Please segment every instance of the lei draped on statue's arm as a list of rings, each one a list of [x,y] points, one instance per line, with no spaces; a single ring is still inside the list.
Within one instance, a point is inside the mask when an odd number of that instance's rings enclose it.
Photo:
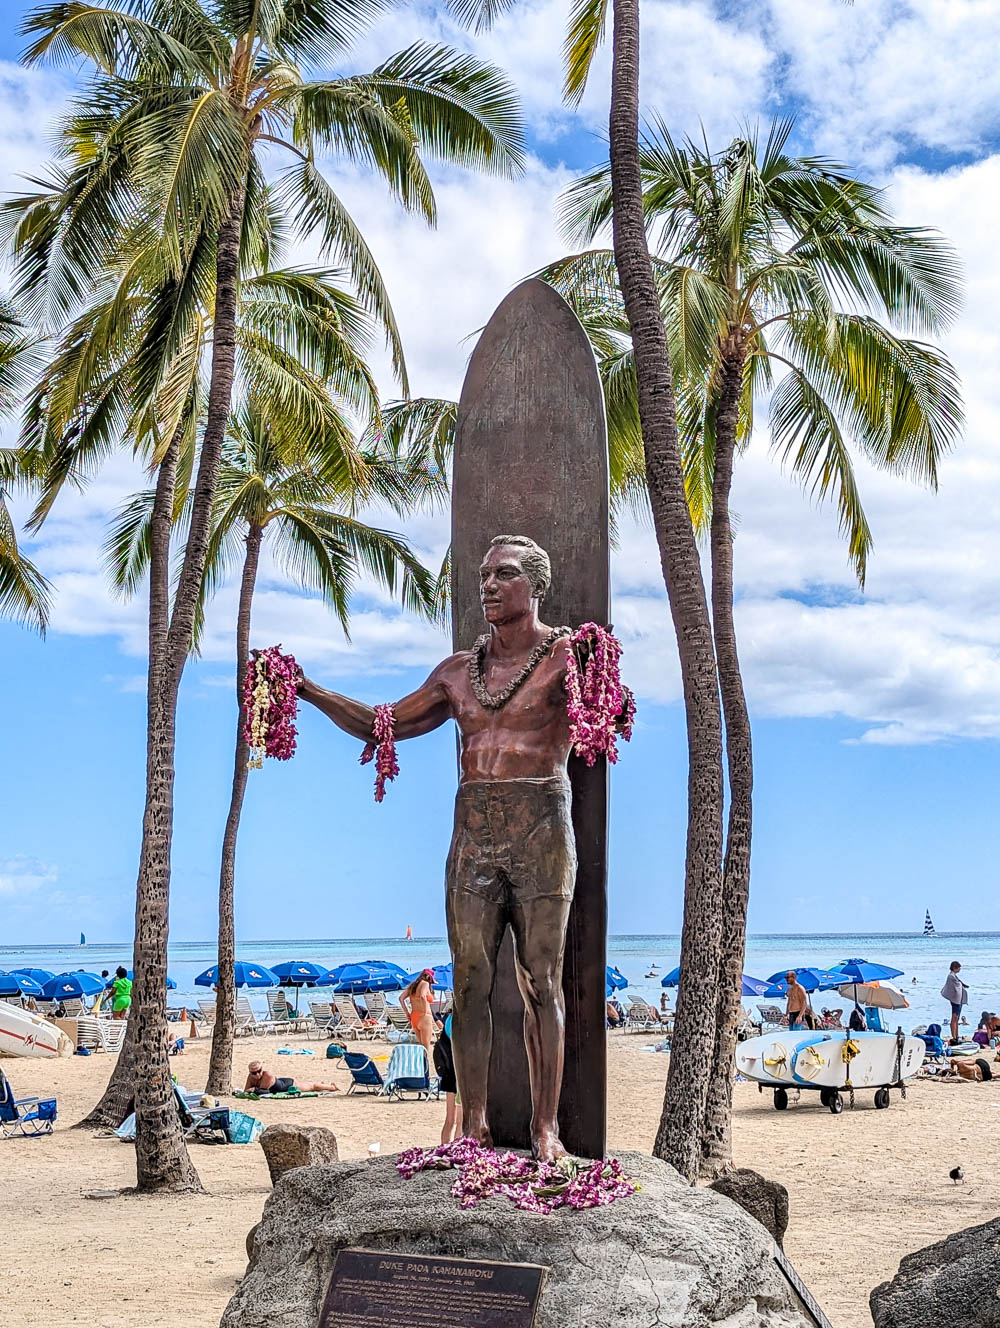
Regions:
[[[605,756],[611,765],[618,761],[617,737],[630,742],[634,723],[635,705],[633,694],[621,681],[620,670],[621,644],[610,630],[591,622],[583,624],[567,640],[566,691],[572,750],[589,766],[593,766],[599,756]]]

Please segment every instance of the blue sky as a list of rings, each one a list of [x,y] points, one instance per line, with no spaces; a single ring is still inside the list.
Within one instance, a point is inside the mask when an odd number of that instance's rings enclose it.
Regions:
[[[994,63],[1000,16],[973,0],[921,4],[780,0],[753,6],[645,2],[644,104],[681,133],[704,127],[717,144],[740,122],[795,112],[797,149],[838,157],[884,184],[901,221],[939,226],[956,244],[971,279],[965,313],[945,341],[963,375],[970,426],[935,495],[863,470],[860,478],[877,545],[865,595],[853,586],[832,513],[809,502],[769,458],[764,430],[739,465],[735,490],[738,627],[755,727],[757,795],[751,926],[757,930],[917,929],[929,904],[940,929],[999,927],[995,870],[998,846],[991,807],[1000,732],[1000,619],[996,607],[998,460],[995,308],[1000,297],[993,219],[1000,194],[1000,77]],[[53,627],[45,642],[0,623],[5,771],[0,808],[0,944],[129,938],[142,803],[144,638],[142,602],[123,606],[109,596],[98,556],[107,514],[141,481],[128,461],[117,458],[83,494],[70,495],[29,550],[59,590]],[[366,37],[357,65],[368,66],[420,36],[451,41],[504,64],[522,93],[533,155],[522,181],[495,181],[434,169],[441,221],[435,233],[400,215],[373,183],[332,162],[329,170],[379,256],[399,316],[416,394],[456,394],[473,333],[517,279],[564,250],[551,215],[556,193],[574,173],[602,160],[607,66],[603,56],[579,114],[558,103],[558,58],[565,4],[529,4],[483,39],[458,33],[434,6],[407,8]],[[372,801],[370,771],[356,766],[357,746],[311,709],[302,715],[299,755],[252,775],[240,846],[238,928],[241,938],[441,933],[443,871],[454,782],[454,744],[446,729],[401,749],[402,773],[379,808]],[[610,921],[613,932],[674,932],[680,925],[686,758],[674,653],[651,533],[626,522],[614,567],[614,619],[626,643],[625,670],[640,696],[640,726],[613,775]],[[180,709],[172,926],[179,940],[212,935],[219,849],[233,761],[232,588],[211,609],[204,659],[188,667]],[[447,646],[444,638],[405,620],[376,592],[359,596],[350,647],[320,604],[300,595],[266,562],[255,614],[255,644],[283,641],[319,681],[372,701],[395,698],[416,684]],[[5,5],[0,46],[0,189],[45,162],[48,131],[71,82],[65,72],[18,70],[17,6]],[[440,557],[447,535],[442,519],[421,517],[407,531],[429,561]]]

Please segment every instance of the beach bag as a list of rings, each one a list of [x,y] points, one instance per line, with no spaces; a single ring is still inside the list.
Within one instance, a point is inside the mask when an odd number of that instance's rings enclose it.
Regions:
[[[228,1112],[228,1125],[226,1129],[227,1138],[231,1144],[244,1144],[256,1142],[265,1127],[262,1122],[243,1112],[230,1108]]]

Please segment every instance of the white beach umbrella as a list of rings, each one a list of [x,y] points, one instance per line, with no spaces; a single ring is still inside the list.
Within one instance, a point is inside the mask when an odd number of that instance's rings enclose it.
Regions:
[[[841,995],[864,1007],[891,1010],[909,1008],[909,1003],[903,993],[896,987],[888,983],[861,983],[859,984],[846,984],[838,989]]]

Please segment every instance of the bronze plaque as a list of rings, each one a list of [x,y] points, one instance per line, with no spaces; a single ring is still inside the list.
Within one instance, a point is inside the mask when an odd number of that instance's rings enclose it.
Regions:
[[[552,558],[553,585],[542,606],[546,621],[575,627],[588,620],[607,625],[609,612],[608,459],[603,394],[593,350],[575,313],[553,288],[534,278],[519,285],[505,298],[485,328],[471,357],[459,405],[452,489],[452,605],[454,649],[468,649],[484,629],[478,579],[480,562],[493,535],[514,532],[535,538]],[[569,920],[563,982],[566,1005],[565,1063],[559,1114],[560,1136],[570,1152],[589,1158],[605,1156],[606,1009],[605,992],[608,773],[604,759],[591,769],[573,756],[569,762],[578,863],[575,897]],[[510,930],[500,951],[492,1002],[494,1030],[488,1097],[490,1127],[496,1146],[530,1148],[531,1105],[523,1029],[523,1004],[515,978]]]
[[[324,1302],[318,1328],[370,1328],[374,1325],[390,1325],[394,1328],[532,1328],[545,1270],[543,1266],[354,1249],[339,1251]]]

